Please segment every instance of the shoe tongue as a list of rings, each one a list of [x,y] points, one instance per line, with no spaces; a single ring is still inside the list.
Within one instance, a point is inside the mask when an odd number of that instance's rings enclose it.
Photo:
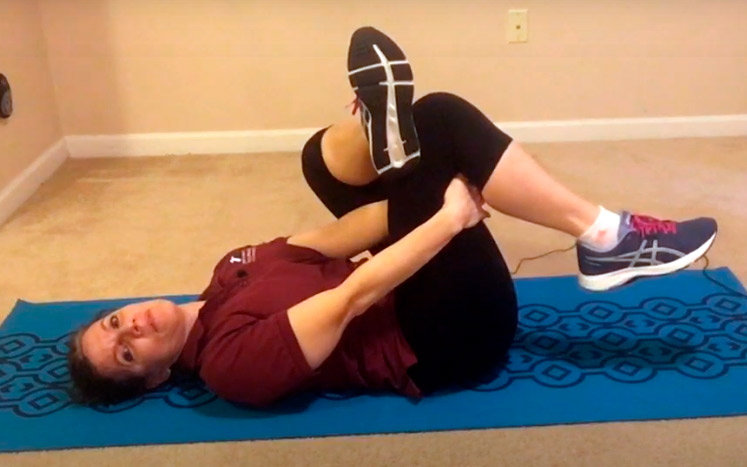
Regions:
[[[619,225],[617,238],[619,242],[620,241],[625,238],[628,233],[634,230],[632,226],[631,213],[627,211],[622,211],[621,216],[620,225]]]

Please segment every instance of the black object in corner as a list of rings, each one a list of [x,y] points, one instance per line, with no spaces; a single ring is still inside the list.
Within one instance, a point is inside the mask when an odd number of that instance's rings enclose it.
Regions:
[[[4,75],[0,73],[0,118],[9,118],[13,111],[13,107],[11,91],[8,81]]]

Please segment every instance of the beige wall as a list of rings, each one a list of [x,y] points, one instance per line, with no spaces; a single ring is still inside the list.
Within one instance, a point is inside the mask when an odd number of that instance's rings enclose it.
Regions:
[[[433,90],[450,90],[473,100],[497,121],[699,115],[747,113],[747,1],[741,0],[420,0],[413,1],[391,0],[344,1],[338,0],[41,0],[43,19],[64,134],[109,134],[139,132],[226,130],[317,127],[343,116],[343,106],[351,99],[344,68],[349,33],[359,25],[372,24],[388,32],[402,44],[415,68],[418,96]],[[508,8],[529,8],[529,43],[510,45],[505,42],[505,21]]]
[[[46,57],[46,46],[42,30],[38,5],[36,0],[0,0],[0,72],[6,75],[10,82],[14,98],[15,113],[9,120],[0,120],[0,191],[62,136],[56,110],[53,88]]]

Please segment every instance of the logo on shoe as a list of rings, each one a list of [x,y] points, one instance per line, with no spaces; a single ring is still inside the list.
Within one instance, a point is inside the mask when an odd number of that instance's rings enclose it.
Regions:
[[[589,264],[596,265],[603,263],[625,263],[629,267],[638,267],[642,265],[657,265],[672,261],[670,260],[663,260],[657,257],[660,254],[664,253],[672,255],[677,258],[685,256],[685,253],[674,249],[659,246],[658,240],[654,239],[650,247],[648,245],[648,241],[644,240],[636,251],[625,253],[620,255],[607,257],[601,256],[589,257],[585,258]]]

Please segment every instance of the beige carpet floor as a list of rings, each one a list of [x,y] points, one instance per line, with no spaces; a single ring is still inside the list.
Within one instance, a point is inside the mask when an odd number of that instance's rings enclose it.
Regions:
[[[214,264],[229,248],[311,228],[332,219],[303,182],[297,154],[244,155],[70,160],[0,229],[0,318],[4,319],[16,300],[47,301],[199,292],[207,284]],[[98,466],[167,465],[348,466],[352,465],[523,466],[630,466],[653,465],[690,466],[747,466],[747,417],[724,418],[391,435],[93,449],[0,455],[0,466],[94,465]],[[733,138],[546,144],[527,146],[550,171],[581,194],[614,210],[628,208],[671,219],[710,214],[720,221],[720,234],[709,255],[713,266],[729,265],[747,283],[747,260],[744,243],[747,224],[747,138]],[[572,238],[496,214],[488,221],[511,267],[521,258],[572,244]],[[523,265],[520,276],[574,274],[576,269],[574,252],[565,252]]]

